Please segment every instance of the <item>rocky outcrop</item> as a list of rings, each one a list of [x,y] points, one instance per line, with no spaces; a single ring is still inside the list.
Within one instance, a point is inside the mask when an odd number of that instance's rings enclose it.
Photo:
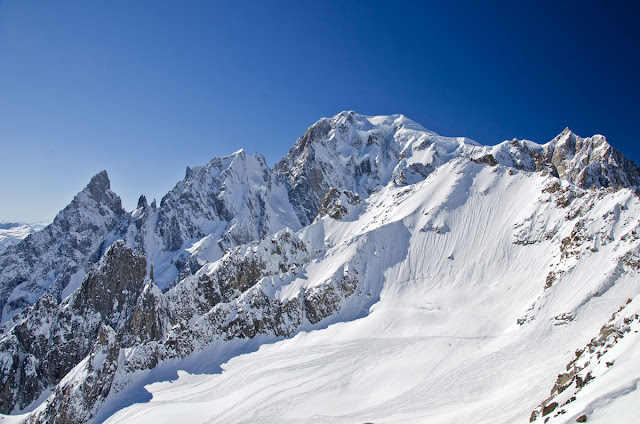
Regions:
[[[543,154],[546,164],[550,162],[558,176],[562,179],[570,182],[582,188],[599,187],[635,187],[640,186],[640,176],[638,168],[633,162],[627,159],[607,142],[604,136],[598,135],[587,138],[581,138],[566,128],[562,133],[545,146]]]
[[[358,195],[348,190],[340,190],[333,188],[327,191],[320,206],[316,219],[319,219],[323,216],[329,216],[334,219],[342,219],[347,215],[352,207],[358,204],[362,201]]]
[[[550,392],[550,396],[531,412],[530,423],[550,415],[553,411],[556,417],[566,412],[565,407],[580,397],[582,389],[603,374],[615,365],[615,359],[607,353],[632,331],[636,333],[640,330],[640,315],[632,310],[637,310],[637,303],[635,303],[636,308],[626,308],[633,301],[630,299],[620,307],[606,324],[601,327],[599,334],[595,337],[584,347],[575,351],[575,357],[566,365],[565,372],[559,374]],[[586,415],[583,414],[584,419],[577,422],[586,422]],[[640,299],[636,298],[636,302]]]
[[[90,311],[99,314],[103,320],[117,330],[132,314],[138,298],[143,291],[146,272],[146,259],[133,253],[121,240],[113,244],[105,254],[99,265],[92,269],[91,273],[87,275],[81,286],[73,295],[69,304],[75,310],[84,314]]]
[[[169,314],[169,308],[166,301],[161,292],[154,284],[147,284],[144,288],[142,292],[137,298],[135,305],[126,322],[119,334],[119,338],[124,346],[131,346],[150,341],[159,340],[163,340],[169,328],[168,318]]]

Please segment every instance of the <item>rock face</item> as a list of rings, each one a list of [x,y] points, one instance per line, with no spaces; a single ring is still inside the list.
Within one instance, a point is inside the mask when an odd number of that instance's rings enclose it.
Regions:
[[[21,242],[8,248],[0,257],[0,308],[2,308],[2,322],[6,321],[26,306],[33,304],[45,292],[49,293],[59,300],[69,294],[78,286],[91,265],[99,260],[106,248],[106,241],[113,232],[118,230],[126,215],[119,197],[110,190],[110,183],[106,172],[102,171],[93,177],[87,186],[77,194],[70,204],[56,216],[52,224],[40,231],[29,236]]]
[[[59,305],[53,295],[45,294],[33,306],[26,309],[14,318],[0,340],[0,359],[3,372],[0,382],[5,391],[0,408],[1,414],[26,408],[45,390],[56,385],[90,352],[102,326],[106,325],[118,331],[133,318],[138,299],[143,291],[145,283],[146,263],[144,257],[137,256],[121,242],[115,242],[105,253],[99,262],[91,269],[78,290]]]
[[[147,205],[146,199],[141,198],[137,209],[133,212],[125,239],[128,245],[145,254],[150,262],[155,262],[156,284],[163,288],[197,271],[203,263],[220,259],[225,251],[241,244],[257,240],[285,228],[300,229],[300,224],[288,200],[285,185],[271,171],[261,155],[247,155],[243,150],[226,157],[213,159],[206,165],[187,169],[186,176],[161,201],[159,207]]]
[[[78,424],[85,423],[95,415],[101,404],[99,400],[103,399],[109,394],[120,354],[120,347],[117,342],[114,330],[106,325],[102,325],[99,330],[95,343],[86,358],[75,367],[74,372],[70,373],[70,378],[65,378],[56,388],[53,394],[44,404],[41,412],[31,415],[25,422],[31,424],[42,424],[52,422],[71,424]]]
[[[325,195],[329,189],[346,189],[366,198],[376,187],[388,183],[399,164],[398,174],[407,165],[400,162],[401,156],[410,152],[412,145],[429,144],[437,135],[426,130],[421,126],[401,115],[394,115],[370,118],[351,112],[343,112],[330,119],[323,118],[308,129],[304,135],[299,139],[284,158],[275,165],[274,171],[285,178],[291,202],[301,223],[305,225],[311,223],[317,214]]]
[[[144,287],[143,281],[146,273],[146,261],[144,257],[135,255],[130,248],[126,247],[123,242],[116,242],[110,246],[98,265],[87,275],[80,288],[73,293],[70,305],[85,316],[88,311],[99,313],[103,320],[115,329],[119,329],[121,325],[131,317],[138,298],[142,292]]]
[[[598,187],[632,187],[640,185],[640,179],[637,167],[620,153],[609,145],[604,137],[600,135],[584,139],[565,129],[562,133],[547,145],[544,152],[546,158],[551,157],[550,161],[558,175],[562,179],[573,183],[582,188]]]
[[[467,139],[441,137],[401,115],[371,117],[346,112],[314,123],[272,171],[261,155],[248,155],[241,151],[194,168],[157,204],[141,197],[135,210],[127,214],[110,188],[106,172],[98,173],[46,229],[29,237],[0,256],[0,303],[6,323],[0,331],[0,413],[13,413],[36,408],[28,422],[86,422],[95,417],[104,401],[127,386],[133,373],[153,368],[162,361],[185,357],[216,343],[265,336],[275,340],[334,322],[362,317],[380,297],[386,273],[407,254],[409,233],[444,235],[453,231],[444,217],[471,196],[474,179],[485,169],[506,181],[517,172],[546,174],[550,183],[539,190],[552,212],[566,217],[551,223],[550,214],[535,215],[513,226],[513,244],[523,248],[558,239],[565,220],[577,220],[571,232],[558,242],[560,258],[550,270],[538,302],[542,302],[564,273],[569,273],[577,260],[609,242],[606,231],[623,209],[619,205],[596,235],[600,217],[582,218],[601,199],[622,188],[634,188],[639,185],[638,168],[611,147],[601,135],[584,140],[567,130],[545,145],[516,140],[485,147]],[[446,166],[451,178],[434,194],[432,207],[420,213],[420,223],[402,224],[389,218],[424,184]],[[638,261],[631,248],[640,236],[630,231],[619,266],[632,266]],[[343,241],[340,231],[348,223],[365,215],[364,224]],[[522,326],[535,320],[533,306],[518,322]],[[573,314],[558,317],[558,322],[571,322]],[[448,259],[457,263],[459,256],[447,251]],[[52,392],[45,402],[39,398],[47,389]],[[374,213],[387,199],[390,206]],[[551,413],[549,402],[540,407]],[[438,206],[440,197],[449,201]]]

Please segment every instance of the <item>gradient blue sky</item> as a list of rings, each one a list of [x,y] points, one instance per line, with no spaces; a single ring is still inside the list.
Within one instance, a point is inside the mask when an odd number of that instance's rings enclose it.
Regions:
[[[0,220],[51,220],[100,169],[108,170],[113,188],[130,211],[141,193],[158,200],[183,176],[185,167],[206,163],[211,157],[229,154],[239,149],[263,153],[271,166],[284,155],[306,128],[320,118],[348,109],[369,115],[402,113],[441,135],[470,137],[486,145],[517,137],[545,143],[568,126],[581,136],[603,133],[614,146],[639,163],[640,105],[640,16],[638,2],[571,1],[551,2],[449,2],[245,1],[14,1],[0,1]]]

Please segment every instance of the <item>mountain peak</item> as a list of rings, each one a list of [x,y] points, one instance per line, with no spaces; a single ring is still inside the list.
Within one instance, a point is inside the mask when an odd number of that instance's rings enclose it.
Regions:
[[[107,174],[106,170],[103,170],[98,173],[92,177],[90,181],[86,187],[86,189],[94,200],[101,204],[104,198],[107,191],[110,190],[110,181]]]
[[[583,139],[567,127],[565,129],[552,139],[549,145],[554,148],[558,147],[562,147],[563,149],[567,148],[571,150],[575,150],[577,141]]]
[[[640,173],[637,166],[609,144],[603,135],[595,135],[591,137],[583,138],[572,132],[569,128],[565,128],[562,132],[551,141],[545,145],[545,155],[548,156],[559,177],[575,184],[583,188],[596,187],[625,187],[630,188],[637,187],[640,183]]]
[[[367,196],[380,185],[386,184],[391,178],[401,159],[402,152],[419,145],[427,146],[429,137],[442,138],[401,114],[372,116],[362,115],[352,111],[343,111],[330,118],[322,118],[312,125],[290,150],[274,167],[275,172],[287,177],[289,194],[301,223],[311,223],[317,214],[327,190],[331,188],[347,189],[361,196]],[[456,143],[447,143],[447,148],[455,144],[454,150],[460,145]]]
[[[139,198],[137,205],[137,209],[146,209],[148,206],[146,196],[142,195]]]
[[[406,129],[425,132],[436,135],[435,133],[426,129],[421,125],[406,116],[402,114],[378,115],[364,115],[350,110],[341,112],[329,119],[335,128],[341,124],[350,124],[359,130],[367,131],[373,127],[380,126],[388,126],[397,129]],[[328,118],[323,118],[320,122]]]
[[[570,134],[576,135],[575,134],[569,127],[565,127],[561,133],[560,133],[558,137],[559,137]]]

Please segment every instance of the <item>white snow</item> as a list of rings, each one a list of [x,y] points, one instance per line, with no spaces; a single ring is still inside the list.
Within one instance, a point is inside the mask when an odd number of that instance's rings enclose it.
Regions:
[[[371,294],[369,302],[348,301],[328,327],[301,333],[290,339],[263,345],[256,351],[213,362],[207,350],[189,357],[188,362],[208,361],[212,366],[185,373],[185,362],[172,364],[177,375],[169,381],[143,380],[152,398],[117,411],[107,422],[205,422],[228,423],[251,422],[376,422],[499,423],[528,422],[530,413],[547,395],[556,375],[561,372],[576,348],[583,346],[618,307],[639,292],[637,272],[626,269],[609,288],[602,289],[617,266],[614,260],[630,248],[621,239],[625,222],[637,222],[639,199],[624,189],[607,195],[581,217],[566,219],[567,210],[549,203],[549,196],[542,191],[554,178],[523,172],[508,172],[505,168],[484,166],[464,160],[445,163],[424,181],[408,187],[389,185],[373,194],[354,221],[338,221],[325,217],[299,234],[310,243],[328,246],[328,251],[291,279],[268,279],[282,300],[328,280],[341,267],[364,261],[366,288]],[[588,260],[560,259],[560,244],[579,220],[609,229],[615,240],[599,247],[597,252],[585,251]],[[543,228],[553,229],[554,234],[526,245],[513,243],[523,222],[535,232]],[[632,402],[633,398],[622,396],[602,405],[602,417]],[[561,262],[566,271],[550,289],[543,290],[547,273]],[[576,318],[563,325],[556,325],[556,316],[566,311]],[[621,214],[618,220],[606,222],[600,218],[608,210]],[[524,325],[516,325],[516,319],[528,315],[532,319]],[[638,364],[636,356],[631,355],[626,364]],[[614,207],[622,202],[627,205],[624,210]],[[624,384],[625,393],[637,394]],[[357,309],[370,304],[369,311]],[[115,403],[108,410],[119,410]]]

